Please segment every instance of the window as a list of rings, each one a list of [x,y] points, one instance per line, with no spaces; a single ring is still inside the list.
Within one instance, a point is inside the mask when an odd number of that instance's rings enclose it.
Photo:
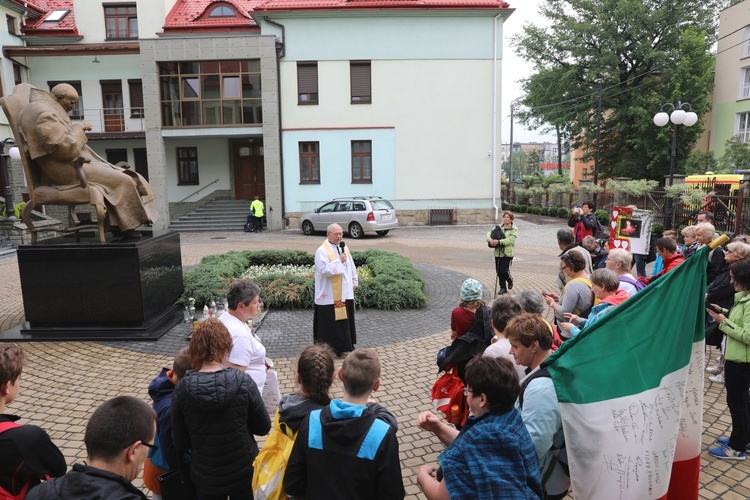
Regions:
[[[128,162],[128,153],[127,149],[106,149],[105,152],[106,158],[108,162],[114,165],[120,162]]]
[[[6,20],[8,31],[8,33],[13,34],[17,34],[16,19],[16,18],[10,15],[6,15]]]
[[[735,135],[740,142],[748,142],[750,139],[750,113],[739,113],[737,116],[737,125]]]
[[[320,184],[320,167],[319,142],[299,142],[300,168],[300,183],[315,184]]]
[[[106,132],[123,132],[125,128],[124,119],[124,108],[122,88],[122,82],[119,80],[105,80],[100,82],[102,93],[102,103],[104,119],[104,127]]]
[[[160,82],[160,94],[162,109],[162,126],[167,127],[194,126],[209,126],[262,124],[262,114],[260,60],[227,60],[221,61],[186,62],[167,62],[159,63]]]
[[[131,118],[144,118],[143,92],[142,87],[142,81],[140,80],[128,80],[128,82],[130,97]]]
[[[350,65],[351,91],[351,104],[367,103],[371,103],[371,65],[370,61],[351,61]]]
[[[69,81],[65,82],[59,81],[48,81],[47,83],[50,89],[54,88],[57,84],[66,83],[70,85],[75,89],[79,96],[76,108],[69,113],[70,117],[74,119],[84,119],[84,114],[83,99],[80,81]]]
[[[337,202],[330,202],[320,207],[319,212],[320,213],[330,213],[335,211],[336,203]]]
[[[351,141],[352,155],[352,183],[372,183],[372,146],[371,141]]]
[[[177,154],[178,178],[178,185],[199,185],[197,148],[195,147],[177,147]]]
[[[208,17],[211,18],[216,18],[237,17],[237,15],[233,9],[227,5],[220,5],[215,7],[209,12]]]
[[[147,148],[133,148],[133,152],[134,162],[135,171],[144,177],[148,182],[149,178],[149,175],[147,157]]]
[[[117,5],[104,7],[106,34],[107,39],[138,39],[138,23],[135,4],[125,5]]]
[[[59,9],[53,11],[45,18],[43,22],[58,22],[62,20],[70,11],[69,9]]]
[[[318,104],[318,75],[317,62],[297,62],[298,89],[298,104]]]
[[[15,86],[20,84],[23,83],[22,74],[22,70],[20,65],[16,63],[13,63],[13,70]]]
[[[750,26],[746,26],[743,31],[743,36],[742,41],[743,39],[742,50],[742,58],[750,57]]]

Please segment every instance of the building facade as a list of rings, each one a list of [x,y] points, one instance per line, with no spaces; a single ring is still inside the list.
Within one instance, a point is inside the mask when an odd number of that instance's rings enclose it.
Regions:
[[[269,229],[296,224],[296,216],[338,196],[378,195],[388,199],[415,224],[428,208],[449,206],[490,219],[499,185],[500,79],[503,22],[513,11],[499,0],[455,0],[451,3],[398,1],[349,3],[329,0],[305,2],[230,0],[0,0],[8,21],[7,31],[0,30],[3,43],[2,84],[6,94],[23,81],[47,91],[61,81],[75,86],[81,98],[70,118],[90,122],[89,146],[113,164],[124,160],[148,179],[157,196],[157,208],[162,215],[155,228],[167,228],[170,220],[217,196],[248,200],[257,195],[266,202]],[[19,200],[24,188],[23,179],[14,173],[12,183]]]
[[[715,158],[719,158],[724,154],[726,141],[736,136],[743,142],[750,140],[750,1],[742,1],[720,11],[719,28],[719,35],[716,54],[715,86],[714,86],[710,142]]]

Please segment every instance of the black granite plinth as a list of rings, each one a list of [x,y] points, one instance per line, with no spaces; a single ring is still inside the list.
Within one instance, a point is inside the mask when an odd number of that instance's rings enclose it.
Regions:
[[[35,245],[23,245],[18,247],[18,259],[26,323],[20,327],[3,334],[3,339],[30,340],[127,340],[156,340],[182,319],[181,309],[174,304],[183,292],[183,281],[179,233],[144,231],[141,239],[114,238],[108,234],[106,244],[99,243],[94,233],[85,236],[77,243],[73,237],[61,237],[43,241]]]

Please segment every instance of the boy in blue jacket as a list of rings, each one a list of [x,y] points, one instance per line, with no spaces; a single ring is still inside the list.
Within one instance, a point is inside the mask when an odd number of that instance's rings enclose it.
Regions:
[[[162,368],[161,372],[151,381],[148,391],[153,403],[153,407],[157,415],[157,431],[154,443],[159,449],[155,452],[151,451],[144,465],[143,478],[144,483],[153,494],[154,500],[161,500],[158,477],[170,470],[178,467],[180,463],[178,455],[172,439],[171,408],[172,396],[176,385],[185,375],[190,366],[188,355],[188,347],[184,347],[177,355],[174,360],[172,369]]]
[[[304,419],[298,432],[283,481],[284,491],[291,497],[324,498],[334,500],[380,500],[403,499],[405,495],[399,459],[399,451],[395,427],[367,406],[370,394],[380,386],[380,365],[376,352],[371,349],[356,349],[347,356],[338,374],[344,385],[344,398],[332,400],[328,407],[313,411]],[[336,471],[336,478],[331,477],[331,471]]]

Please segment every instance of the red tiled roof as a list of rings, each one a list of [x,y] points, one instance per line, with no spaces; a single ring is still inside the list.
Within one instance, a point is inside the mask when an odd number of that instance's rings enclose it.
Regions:
[[[192,31],[199,30],[203,31],[228,30],[235,31],[239,29],[248,30],[257,30],[257,25],[248,13],[260,0],[178,0],[166,18],[163,28],[165,32],[183,31],[187,30]],[[201,18],[214,7],[222,4],[231,6],[241,17],[205,19]]]
[[[299,10],[320,10],[339,9],[343,10],[362,9],[437,9],[502,10],[510,8],[509,4],[503,0],[265,0],[256,7],[254,11]]]
[[[77,35],[73,5],[73,0],[29,0],[27,4],[44,13],[38,19],[28,20],[26,25],[22,28],[22,32],[26,35],[41,35],[58,36],[62,34],[68,34]],[[44,22],[44,18],[51,12],[55,10],[71,10],[60,22]],[[16,2],[21,4],[24,2]]]

